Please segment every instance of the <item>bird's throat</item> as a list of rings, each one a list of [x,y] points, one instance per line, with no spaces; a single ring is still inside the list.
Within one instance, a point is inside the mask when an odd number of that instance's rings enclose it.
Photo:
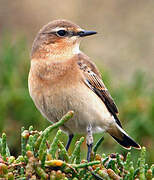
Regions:
[[[70,59],[75,55],[79,53],[80,53],[79,46],[79,44],[77,43],[70,46],[65,45],[67,44],[63,45],[65,44],[51,45],[46,45],[40,48],[40,50],[36,53],[34,58],[39,57],[41,59],[53,61],[64,61]]]

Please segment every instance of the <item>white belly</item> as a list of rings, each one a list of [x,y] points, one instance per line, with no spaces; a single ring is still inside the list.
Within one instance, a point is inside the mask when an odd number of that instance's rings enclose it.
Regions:
[[[86,86],[81,84],[80,83],[79,87],[75,86],[75,87],[68,88],[63,88],[59,91],[60,90],[57,91],[56,87],[48,92],[46,90],[46,94],[41,93],[41,97],[44,100],[38,101],[38,97],[37,95],[37,99],[34,101],[37,107],[46,118],[50,121],[55,122],[57,121],[65,114],[70,110],[73,110],[75,113],[73,118],[71,119],[64,125],[63,130],[68,132],[69,133],[86,133],[86,129],[88,124],[92,124],[93,131],[101,130],[103,131],[107,129],[111,124],[115,122],[114,118],[113,118],[100,98],[91,90]],[[39,102],[44,102],[40,104]],[[31,97],[34,98],[34,96]]]

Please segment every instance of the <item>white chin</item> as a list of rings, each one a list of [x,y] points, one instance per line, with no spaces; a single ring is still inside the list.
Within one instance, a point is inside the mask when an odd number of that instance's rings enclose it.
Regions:
[[[80,43],[76,43],[73,49],[73,54],[77,54],[80,53],[79,44]]]

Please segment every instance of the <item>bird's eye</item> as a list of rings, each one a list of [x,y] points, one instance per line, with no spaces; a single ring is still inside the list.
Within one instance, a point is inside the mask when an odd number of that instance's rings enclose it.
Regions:
[[[67,31],[63,30],[59,30],[58,32],[57,30],[57,35],[60,36],[66,36],[67,35]]]

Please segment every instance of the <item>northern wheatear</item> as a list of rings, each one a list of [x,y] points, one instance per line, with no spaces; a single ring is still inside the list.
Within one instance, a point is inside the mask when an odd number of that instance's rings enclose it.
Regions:
[[[83,37],[92,35],[97,33],[94,31],[86,31],[82,29],[77,25],[67,20],[56,20],[49,23],[42,28],[37,35],[34,41],[31,54],[31,65],[28,82],[30,95],[32,98],[36,106],[45,118],[51,121],[57,121],[70,110],[73,110],[75,113],[74,117],[60,128],[69,134],[69,139],[66,148],[68,150],[71,141],[74,133],[81,133],[88,134],[87,139],[88,151],[87,158],[89,161],[92,145],[93,143],[92,132],[103,131],[107,132],[121,145],[125,148],[129,149],[132,147],[140,149],[140,145],[130,138],[126,132],[123,129],[118,117],[118,110],[112,98],[102,80],[100,73],[94,63],[89,60],[91,59],[79,50],[79,46],[80,42]]]

